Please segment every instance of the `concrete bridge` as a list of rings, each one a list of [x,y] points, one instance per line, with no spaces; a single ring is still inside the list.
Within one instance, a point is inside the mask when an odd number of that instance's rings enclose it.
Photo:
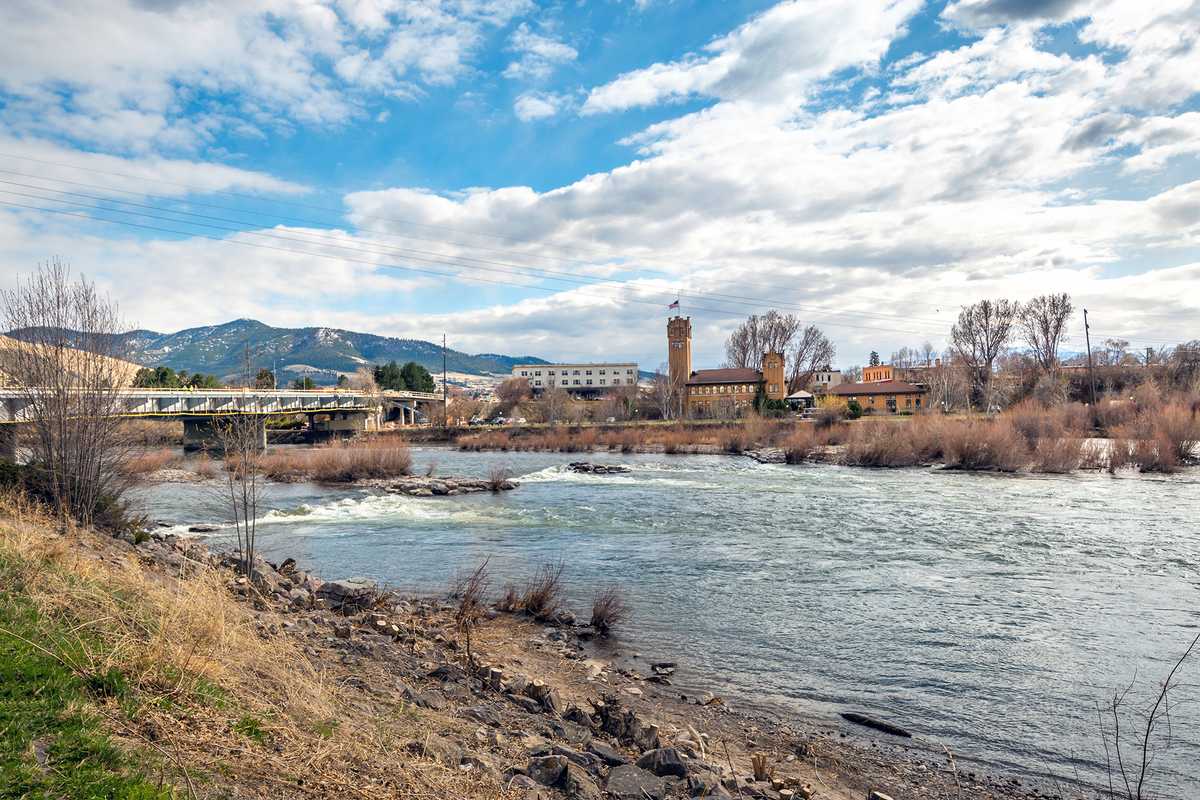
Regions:
[[[120,417],[180,419],[184,422],[185,448],[198,449],[215,444],[214,419],[233,416],[253,416],[259,418],[265,446],[265,417],[281,415],[305,415],[314,431],[333,434],[350,434],[376,429],[385,421],[394,421],[406,426],[431,419],[433,407],[443,402],[440,394],[420,392],[389,392],[375,393],[347,390],[274,390],[240,389],[196,390],[173,389],[126,389],[119,392]],[[15,452],[17,425],[33,421],[33,410],[24,391],[0,388],[0,459],[11,458]]]

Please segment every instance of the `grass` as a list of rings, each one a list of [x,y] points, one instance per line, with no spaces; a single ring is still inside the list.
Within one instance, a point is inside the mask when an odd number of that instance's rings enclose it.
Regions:
[[[7,589],[0,597],[0,693],[0,798],[119,798],[123,800],[156,800],[174,796],[143,773],[137,764],[145,762],[145,756],[118,746],[109,734],[96,704],[121,699],[128,694],[128,682],[117,668],[85,679],[52,653],[57,649],[67,658],[79,657],[68,630],[43,618],[34,604],[21,595],[20,572],[11,560],[0,557],[0,581]],[[55,643],[49,654],[37,646],[42,640]]]
[[[560,561],[554,564],[544,564],[538,568],[526,585],[520,601],[520,606],[524,611],[540,621],[551,620],[562,608],[564,597],[562,575],[565,569],[564,563]]]
[[[609,636],[615,628],[627,621],[631,614],[631,609],[625,598],[624,594],[618,586],[613,585],[600,590],[596,595],[593,601],[590,622],[591,626],[602,636]]]
[[[156,472],[165,468],[178,466],[183,463],[183,458],[174,450],[166,448],[139,453],[128,458],[122,462],[121,467],[123,473],[132,476],[140,476]]]
[[[384,440],[371,440],[349,443],[339,440],[318,448],[277,450],[269,452],[260,458],[260,466],[268,479],[284,482],[295,482],[309,480],[325,483],[348,483],[366,479],[387,479],[411,474],[412,458],[409,448],[403,442]]]
[[[0,633],[0,798],[115,798],[123,800],[176,797],[168,787],[203,786],[205,797],[241,796],[329,797],[352,785],[363,800],[398,797],[396,787],[407,787],[407,797],[497,797],[482,778],[395,757],[408,743],[459,725],[455,719],[399,713],[400,703],[364,703],[362,693],[338,679],[338,662],[312,661],[295,638],[262,630],[252,611],[228,590],[230,575],[198,564],[192,578],[181,581],[147,566],[114,539],[60,524],[15,494],[0,494],[0,626],[18,636]],[[280,789],[279,776],[303,776],[304,791]],[[388,675],[361,673],[373,681],[390,682]],[[43,752],[51,769],[40,767],[38,754]]]

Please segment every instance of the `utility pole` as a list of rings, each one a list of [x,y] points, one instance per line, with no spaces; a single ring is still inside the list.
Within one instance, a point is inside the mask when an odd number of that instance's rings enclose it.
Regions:
[[[1088,367],[1090,387],[1091,404],[1093,408],[1093,414],[1096,404],[1096,392],[1094,374],[1093,360],[1090,345],[1090,329],[1088,321],[1088,311],[1084,307],[1085,335],[1085,339],[1087,347]]]
[[[449,436],[448,406],[447,375],[447,362],[446,335],[444,332],[443,337],[443,423],[447,440]]]

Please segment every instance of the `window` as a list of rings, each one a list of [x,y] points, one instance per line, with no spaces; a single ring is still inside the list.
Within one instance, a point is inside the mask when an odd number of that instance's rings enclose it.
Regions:
[[[576,369],[576,370],[573,371],[573,375],[577,376],[580,375],[580,371]]]
[[[539,378],[542,374],[543,373],[539,370],[534,373],[536,377],[537,375]]]
[[[561,380],[561,385],[566,386],[568,385],[569,381],[565,378]]]
[[[586,370],[584,374],[589,376],[592,375],[592,370]]]
[[[606,374],[606,370],[604,369],[600,369],[598,374],[602,376]]]
[[[528,375],[527,371],[523,370],[520,373],[522,377],[527,377]]]
[[[628,375],[632,375],[634,371],[633,369],[627,369],[627,371],[626,371]]]
[[[535,386],[540,386],[542,385],[542,381],[540,380],[535,380],[534,383]]]

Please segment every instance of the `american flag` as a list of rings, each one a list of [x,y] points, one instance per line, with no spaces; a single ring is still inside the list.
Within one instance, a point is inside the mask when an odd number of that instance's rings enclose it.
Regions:
[[[681,306],[678,299],[668,305],[668,309],[677,309]]]

